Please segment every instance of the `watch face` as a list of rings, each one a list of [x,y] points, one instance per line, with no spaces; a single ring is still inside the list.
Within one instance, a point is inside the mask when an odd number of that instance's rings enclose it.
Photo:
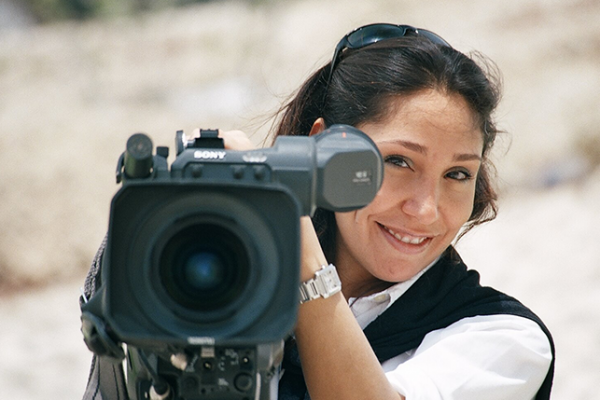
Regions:
[[[341,283],[335,267],[331,264],[324,269],[320,275],[323,285],[325,289],[325,293],[322,293],[323,297],[328,297],[336,293],[341,289]]]
[[[335,277],[329,272],[322,276],[322,278],[326,288],[329,289],[330,289],[335,287]]]

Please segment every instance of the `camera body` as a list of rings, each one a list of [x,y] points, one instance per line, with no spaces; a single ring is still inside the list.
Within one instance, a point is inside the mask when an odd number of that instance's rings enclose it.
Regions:
[[[112,199],[107,242],[102,261],[100,290],[82,307],[83,336],[92,351],[118,360],[123,357],[120,344],[127,343],[129,372],[128,377],[130,398],[145,397],[161,378],[177,399],[213,398],[218,399],[272,398],[276,392],[277,370],[282,357],[283,341],[295,324],[299,299],[300,249],[300,216],[313,214],[317,206],[333,211],[348,211],[365,206],[373,199],[381,184],[384,164],[375,145],[365,134],[350,126],[334,125],[323,133],[310,137],[279,137],[271,148],[242,151],[225,150],[216,131],[201,131],[201,137],[190,140],[180,130],[176,135],[177,156],[169,169],[167,160],[169,148],[159,147],[154,155],[151,139],[142,133],[131,136],[117,166],[117,181],[124,184]]]

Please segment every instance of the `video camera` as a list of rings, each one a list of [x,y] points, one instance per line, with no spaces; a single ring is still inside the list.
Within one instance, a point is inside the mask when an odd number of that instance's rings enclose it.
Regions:
[[[300,216],[313,214],[317,207],[340,212],[362,208],[374,198],[382,182],[383,162],[375,145],[367,135],[349,125],[335,125],[319,134],[309,137],[281,136],[271,148],[242,151],[225,150],[216,130],[200,130],[200,136],[189,140],[181,130],[176,133],[177,156],[168,169],[168,147],[157,147],[155,155],[151,139],[142,133],[130,137],[118,163],[116,177],[122,186],[112,199],[107,240],[100,271],[101,286],[91,299],[82,305],[82,330],[87,346],[98,355],[119,362],[127,357],[127,389],[131,399],[212,399],[223,400],[276,399],[279,369],[283,353],[283,341],[294,328],[299,302],[300,249]],[[121,346],[127,344],[127,355]]]

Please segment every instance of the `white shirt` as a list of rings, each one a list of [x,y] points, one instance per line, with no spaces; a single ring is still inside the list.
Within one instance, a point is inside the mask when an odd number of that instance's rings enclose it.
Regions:
[[[550,346],[548,338],[536,323],[526,318],[510,315],[492,315],[465,318],[445,328],[428,333],[418,348],[406,352],[384,362],[382,366],[392,386],[408,400],[506,400],[530,400],[534,398],[546,375],[552,359]],[[404,293],[429,267],[408,281],[399,283],[381,292],[362,298],[348,300],[358,323],[363,329]]]

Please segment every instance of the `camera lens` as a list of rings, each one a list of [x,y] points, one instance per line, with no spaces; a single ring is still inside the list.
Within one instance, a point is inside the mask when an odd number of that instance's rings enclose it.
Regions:
[[[189,310],[207,312],[216,311],[236,301],[247,285],[249,279],[250,263],[246,249],[241,239],[232,231],[217,224],[206,223],[193,225],[183,229],[174,234],[166,243],[159,257],[159,267],[160,281],[166,292],[175,303]]]
[[[200,252],[193,254],[184,262],[183,271],[184,280],[188,282],[190,286],[199,290],[209,290],[218,286],[223,280],[225,276],[225,266],[218,255],[210,252]]]

